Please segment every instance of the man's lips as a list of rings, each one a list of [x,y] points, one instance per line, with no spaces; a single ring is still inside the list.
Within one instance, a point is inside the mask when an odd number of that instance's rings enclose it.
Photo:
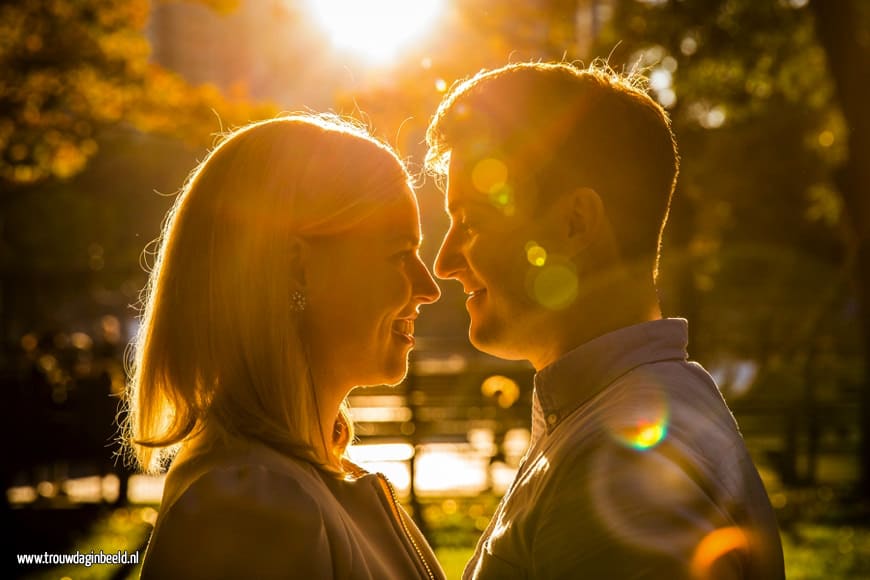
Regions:
[[[481,288],[479,289],[466,292],[467,296],[467,300],[471,300],[472,299],[480,296],[486,293],[486,289],[485,288]]]

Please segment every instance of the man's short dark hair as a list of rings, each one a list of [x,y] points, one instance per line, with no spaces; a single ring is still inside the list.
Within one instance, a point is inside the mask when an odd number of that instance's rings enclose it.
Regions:
[[[476,75],[453,86],[442,101],[427,130],[427,170],[437,175],[446,176],[451,149],[460,148],[468,155],[501,156],[512,175],[535,186],[540,204],[574,188],[587,187],[597,190],[603,201],[624,259],[643,263],[656,274],[662,232],[666,223],[679,165],[676,145],[667,114],[645,91],[642,76],[618,74],[604,64],[581,68],[568,63],[517,63]]]

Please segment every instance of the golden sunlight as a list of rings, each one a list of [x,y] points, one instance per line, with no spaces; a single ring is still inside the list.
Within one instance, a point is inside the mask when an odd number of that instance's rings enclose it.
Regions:
[[[443,8],[444,0],[370,0],[365,2],[358,0],[312,0],[309,4],[316,18],[325,29],[334,44],[373,62],[384,62],[393,58],[402,47],[412,40],[421,36],[435,20]]]

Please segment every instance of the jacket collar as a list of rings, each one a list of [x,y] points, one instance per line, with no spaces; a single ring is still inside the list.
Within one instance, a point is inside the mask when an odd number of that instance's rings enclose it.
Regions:
[[[670,318],[645,322],[616,330],[593,339],[570,351],[555,362],[538,372],[534,377],[535,393],[540,403],[548,432],[552,431],[563,419],[621,376],[641,365],[668,360],[687,360],[688,329],[686,319]]]

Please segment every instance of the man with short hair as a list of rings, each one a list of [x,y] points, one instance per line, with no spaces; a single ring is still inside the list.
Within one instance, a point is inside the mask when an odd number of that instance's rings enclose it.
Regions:
[[[687,321],[661,318],[656,289],[659,248],[679,167],[676,146],[666,113],[634,81],[603,66],[581,69],[565,63],[523,63],[483,72],[455,86],[444,98],[427,132],[427,167],[447,179],[446,197],[451,223],[434,266],[438,277],[460,281],[467,296],[471,342],[479,349],[504,359],[528,359],[536,370],[530,447],[466,569],[464,578],[741,578],[770,580],[784,577],[781,545],[773,510],[735,422],[711,377],[696,363],[687,361]]]

